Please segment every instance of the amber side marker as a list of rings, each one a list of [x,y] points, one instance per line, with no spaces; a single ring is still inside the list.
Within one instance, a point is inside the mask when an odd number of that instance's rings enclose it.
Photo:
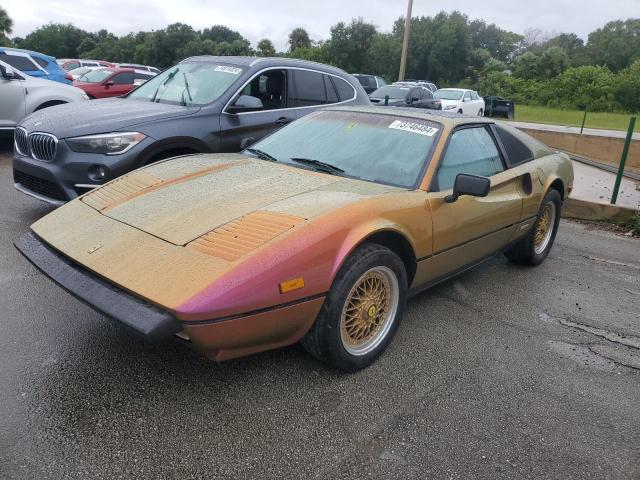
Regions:
[[[304,279],[301,277],[293,279],[282,282],[280,282],[279,287],[280,293],[283,294],[295,290],[299,289],[304,287]]]

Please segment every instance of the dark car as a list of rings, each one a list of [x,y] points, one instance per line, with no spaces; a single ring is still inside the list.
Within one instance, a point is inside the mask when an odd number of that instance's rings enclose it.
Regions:
[[[367,94],[370,94],[374,91],[383,86],[388,85],[382,77],[373,75],[365,74],[352,74],[357,79],[364,89]]]
[[[434,98],[433,94],[429,89],[425,87],[406,84],[400,84],[398,85],[389,85],[378,89],[370,95],[370,100],[373,104],[383,106],[408,107],[441,110],[441,100]]]
[[[511,120],[515,118],[515,103],[511,100],[498,96],[487,96],[483,98],[485,102],[485,107],[484,116],[490,117],[501,116]]]
[[[87,101],[80,109],[70,104],[35,113],[24,120],[16,129],[13,166],[15,187],[25,193],[55,204],[60,204],[127,172],[158,160],[184,154],[204,152],[238,152],[289,122],[327,105],[371,105],[357,79],[339,69],[308,61],[274,58],[200,56],[189,58],[151,79],[124,97]]]

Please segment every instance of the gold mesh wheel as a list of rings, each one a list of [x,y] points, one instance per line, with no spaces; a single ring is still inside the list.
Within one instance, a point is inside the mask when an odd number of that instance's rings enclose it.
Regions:
[[[556,209],[555,203],[550,201],[546,204],[544,209],[537,221],[534,239],[534,249],[536,254],[541,254],[547,247],[551,238],[555,223]]]
[[[386,337],[393,323],[399,303],[399,287],[397,277],[392,270],[384,266],[377,266],[365,272],[355,283],[347,295],[342,311],[340,323],[340,333],[343,346],[351,355],[364,355],[375,349]]]

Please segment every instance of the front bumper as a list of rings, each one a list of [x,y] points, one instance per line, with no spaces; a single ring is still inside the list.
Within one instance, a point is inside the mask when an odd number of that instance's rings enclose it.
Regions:
[[[48,246],[32,232],[26,234],[16,241],[15,246],[31,263],[52,280],[70,293],[98,311],[116,320],[150,340],[156,340],[179,333],[182,329],[181,323],[170,314],[104,281],[75,264]]]
[[[41,161],[20,153],[14,147],[13,164],[14,187],[26,194],[55,205],[60,205],[86,192],[126,173],[138,167],[140,154],[152,141],[148,136],[132,149],[120,155],[111,155],[84,153],[75,152],[68,148],[64,139],[58,140],[56,156],[52,161]],[[104,167],[108,173],[107,177],[99,181],[93,180],[89,175],[90,167],[100,165]]]

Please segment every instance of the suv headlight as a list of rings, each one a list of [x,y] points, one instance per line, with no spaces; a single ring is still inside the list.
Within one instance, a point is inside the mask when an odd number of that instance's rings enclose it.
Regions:
[[[65,139],[70,149],[76,152],[87,153],[94,153],[111,155],[115,155],[125,153],[146,138],[144,134],[137,132],[116,132],[116,133],[92,135]]]

